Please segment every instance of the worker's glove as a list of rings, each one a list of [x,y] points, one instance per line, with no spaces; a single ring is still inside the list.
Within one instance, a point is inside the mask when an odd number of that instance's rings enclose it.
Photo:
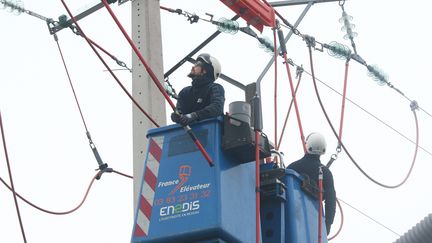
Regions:
[[[180,119],[179,123],[183,126],[186,126],[190,124],[196,120],[197,120],[198,117],[196,113],[194,112],[192,112],[192,113],[184,115],[182,115],[181,114]]]
[[[180,121],[180,119],[181,115],[175,112],[174,112],[172,113],[171,114],[171,120],[176,123],[179,123]]]

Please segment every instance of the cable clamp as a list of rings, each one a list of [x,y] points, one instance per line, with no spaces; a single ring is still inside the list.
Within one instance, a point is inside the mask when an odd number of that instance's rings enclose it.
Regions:
[[[330,167],[334,161],[338,159],[338,155],[341,151],[341,150],[340,143],[336,149],[336,153],[331,155],[331,157],[329,161],[326,166],[327,168],[331,168]]]
[[[314,37],[313,36],[305,35],[304,34],[303,38],[305,41],[308,47],[312,47],[315,48],[316,42]]]
[[[198,15],[194,14],[186,13],[187,20],[191,23],[189,24],[197,23],[200,18]]]
[[[116,58],[114,59],[118,65],[126,69],[131,72],[132,72],[132,68],[131,70],[124,62],[119,60]]]
[[[113,169],[108,167],[108,165],[107,163],[103,163],[102,159],[96,147],[91,138],[90,132],[87,131],[86,134],[89,141],[89,145],[92,150],[93,153],[97,162],[99,165],[98,169],[96,169],[96,171],[99,170],[99,172],[96,176],[96,179],[99,180],[104,172],[113,172]]]
[[[297,66],[296,69],[296,77],[298,80],[299,76],[300,78],[301,76],[304,71],[303,65],[299,66]]]
[[[101,177],[104,172],[110,173],[114,171],[112,168],[108,167],[108,164],[106,163],[102,164],[101,164],[98,169],[94,169],[97,171],[99,170],[98,175],[97,173],[96,178],[98,181]]]
[[[342,146],[341,142],[338,142],[338,144],[336,148],[336,151],[338,155],[342,150],[341,147]],[[337,159],[337,154],[336,157]]]
[[[411,100],[410,107],[412,111],[417,110],[419,109],[419,105],[418,105],[417,101],[413,100],[412,102]]]

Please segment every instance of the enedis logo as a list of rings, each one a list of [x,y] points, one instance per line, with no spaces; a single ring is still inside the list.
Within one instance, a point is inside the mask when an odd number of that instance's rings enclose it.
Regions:
[[[191,202],[187,202],[169,206],[162,207],[160,210],[160,216],[166,216],[173,215],[177,214],[184,213],[197,210],[200,208],[199,200],[198,200]]]

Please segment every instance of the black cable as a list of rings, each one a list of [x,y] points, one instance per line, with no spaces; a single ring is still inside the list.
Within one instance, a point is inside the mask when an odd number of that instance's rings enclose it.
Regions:
[[[404,134],[393,127],[367,110],[352,100],[348,98],[345,99],[355,106],[360,109],[364,112],[395,132],[408,141],[415,145],[417,143],[416,142],[412,140],[405,135]],[[315,79],[332,91],[336,93],[341,96],[342,96],[342,94],[332,87],[320,79],[316,77],[315,78]],[[431,156],[432,156],[432,152],[423,147],[419,145],[420,146],[418,147]],[[312,77],[311,73],[305,70],[303,70],[305,73]],[[301,66],[298,65],[291,62],[291,64],[295,66],[300,68]],[[419,109],[422,110],[426,113],[428,113],[421,108],[420,106]]]
[[[410,175],[414,166],[416,160],[418,149],[419,133],[417,117],[415,110],[418,107],[414,108],[412,104],[412,109],[415,120],[416,128],[416,145],[412,163],[410,168],[405,178],[399,184],[393,185],[388,185],[381,183],[374,179],[367,173],[361,168],[351,155],[342,142],[339,137],[331,122],[325,109],[319,94],[315,78],[313,66],[312,55],[312,50],[310,45],[308,45],[312,77],[313,82],[316,94],[317,97],[322,110],[329,125],[336,138],[350,159],[360,172],[365,176],[371,181],[378,185],[389,189],[393,189],[399,187],[405,183]]]

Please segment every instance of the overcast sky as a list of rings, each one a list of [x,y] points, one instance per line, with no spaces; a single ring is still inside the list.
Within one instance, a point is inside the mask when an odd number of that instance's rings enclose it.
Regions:
[[[98,165],[92,154],[54,38],[50,35],[45,22],[24,13],[18,16],[0,8],[1,51],[0,66],[0,108],[11,167],[16,191],[34,204],[51,211],[67,211],[77,206],[83,197]],[[432,40],[428,25],[432,20],[429,1],[350,0],[345,2],[345,10],[353,19],[358,35],[354,40],[359,54],[370,64],[375,64],[388,74],[390,82],[410,99],[415,101],[431,115],[432,107],[430,71],[432,51],[429,46]],[[431,116],[419,109],[417,113],[421,149],[419,149],[414,169],[406,184],[397,189],[385,189],[374,184],[361,174],[343,151],[331,167],[334,177],[338,197],[392,230],[387,229],[342,203],[344,215],[344,226],[338,237],[331,241],[336,243],[393,242],[431,212],[432,194],[429,187],[432,164]],[[346,102],[342,141],[358,164],[375,179],[385,184],[396,185],[405,177],[413,159],[415,146],[398,132],[415,142],[416,129],[414,116],[407,99],[387,86],[380,86],[368,76],[366,68],[352,60],[349,65],[347,97],[358,105]],[[118,171],[132,176],[132,104],[82,38],[67,30],[61,30],[58,37],[83,113],[89,131],[105,163]],[[130,242],[133,223],[133,180],[116,174],[104,174],[101,180],[95,182],[84,205],[74,213],[62,216],[46,214],[18,200],[28,242]],[[259,44],[257,40],[242,33],[232,34],[223,33],[201,51],[213,54],[221,61],[223,73],[245,84],[255,82],[271,57]],[[164,68],[165,72],[217,29],[203,20],[191,25],[183,16],[161,11]],[[349,46],[339,22],[342,12],[338,2],[314,4],[298,28],[301,33],[313,36],[321,43],[339,42]],[[104,8],[79,22],[90,38],[131,67],[131,49]],[[319,131],[327,137],[328,151],[322,158],[322,163],[327,163],[337,144],[320,108],[314,91],[311,77],[304,72],[297,99],[304,133]],[[0,185],[0,242],[23,242],[12,195],[4,185]],[[320,51],[313,51],[313,64],[317,78],[342,93],[345,62]],[[205,13],[213,14],[215,19],[230,18],[235,14],[219,1],[194,1],[160,0],[162,6],[182,9],[208,19]],[[273,104],[274,70],[273,65],[263,80],[264,131],[272,141],[275,136]],[[302,153],[297,122],[292,110],[281,148],[287,164],[301,157]],[[286,70],[279,57],[278,64],[278,135],[280,133],[289,102],[290,93]],[[341,96],[319,82],[320,95],[334,126],[338,130],[341,108]],[[289,58],[310,73],[308,50],[304,41],[298,36],[293,36],[287,44]],[[66,12],[60,1],[24,1],[24,8],[54,19]],[[186,64],[171,75],[170,80],[177,91],[191,82],[186,76],[192,65]],[[305,6],[292,6],[277,9],[291,24],[295,22]],[[130,30],[130,2],[120,6],[112,5],[121,22]],[[229,103],[243,97],[240,90],[219,79],[227,92],[225,112]],[[81,1],[65,1],[76,14],[96,2]],[[5,155],[3,150],[0,154],[0,177],[9,183]],[[125,87],[131,88],[131,74],[127,71],[116,71]],[[331,235],[338,230],[341,214],[337,212]],[[266,27],[262,34],[272,40],[272,31]],[[113,69],[118,68],[115,63],[107,59]],[[239,19],[240,26],[245,26],[245,22]]]

